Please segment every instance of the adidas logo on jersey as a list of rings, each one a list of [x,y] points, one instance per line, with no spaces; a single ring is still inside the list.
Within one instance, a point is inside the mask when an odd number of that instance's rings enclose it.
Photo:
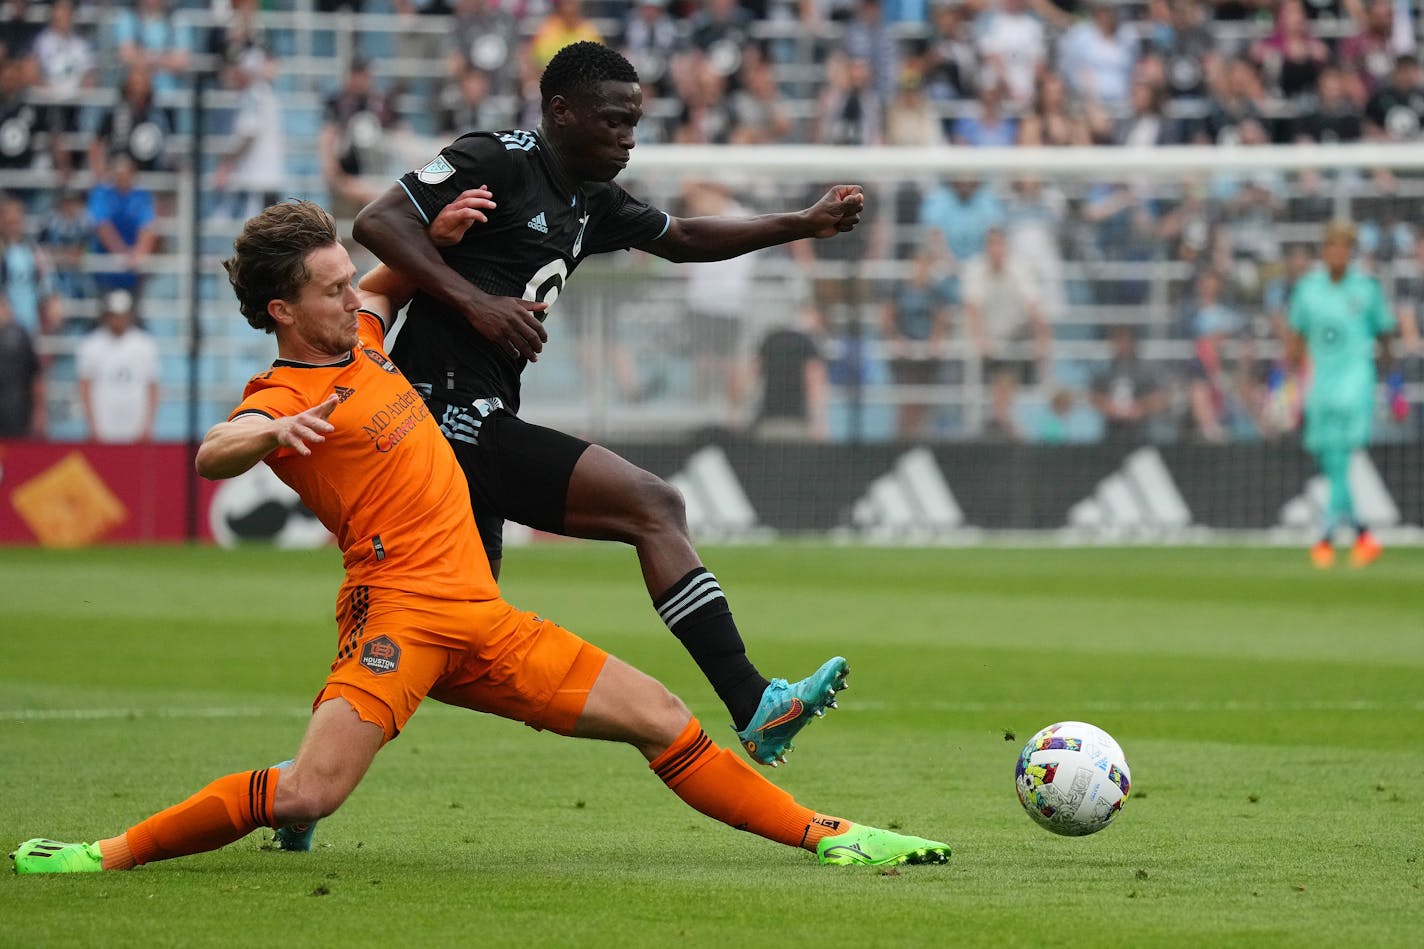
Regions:
[[[533,218],[527,222],[527,226],[543,234],[547,234],[549,230],[544,212],[541,211]]]

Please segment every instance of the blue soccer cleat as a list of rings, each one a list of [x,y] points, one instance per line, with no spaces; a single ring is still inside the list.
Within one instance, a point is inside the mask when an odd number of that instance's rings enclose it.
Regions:
[[[315,828],[317,822],[303,824],[292,824],[284,825],[276,829],[274,837],[278,849],[285,851],[298,852],[306,852],[311,851]],[[273,766],[279,769],[285,768],[293,764],[293,759],[288,759]]]
[[[792,739],[813,717],[822,717],[826,708],[836,708],[835,694],[845,689],[849,669],[847,661],[840,656],[826,662],[812,675],[792,685],[784,679],[773,679],[767,687],[756,711],[746,728],[737,731],[738,738],[751,757],[759,763],[775,767],[785,761],[785,754],[792,749]]]

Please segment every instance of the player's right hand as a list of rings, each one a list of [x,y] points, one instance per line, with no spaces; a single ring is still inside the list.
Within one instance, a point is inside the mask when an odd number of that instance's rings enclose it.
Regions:
[[[274,420],[276,438],[278,446],[291,448],[301,455],[310,456],[311,450],[308,443],[319,443],[325,440],[325,435],[335,430],[335,426],[327,420],[340,400],[334,393],[321,403],[296,415],[284,417]]]
[[[440,247],[452,246],[460,242],[470,227],[476,223],[487,223],[488,218],[484,212],[496,208],[492,192],[484,185],[463,192],[441,210],[427,230],[432,243]]]
[[[466,318],[475,330],[492,343],[505,355],[511,358],[522,357],[532,362],[536,361],[547,338],[547,332],[539,316],[548,308],[548,303],[524,300],[519,298],[485,295],[465,312]]]

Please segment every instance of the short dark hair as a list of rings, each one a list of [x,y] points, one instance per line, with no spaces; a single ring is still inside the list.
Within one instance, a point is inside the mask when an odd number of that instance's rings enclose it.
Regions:
[[[272,299],[295,300],[310,277],[305,260],[311,252],[339,243],[336,225],[330,214],[312,201],[292,200],[274,205],[246,221],[234,244],[234,256],[222,262],[243,314],[250,326],[268,333],[274,332],[277,324],[266,309]]]
[[[604,82],[639,82],[637,71],[627,59],[616,51],[600,43],[589,41],[580,41],[561,48],[550,61],[540,79],[541,105],[546,108],[555,96],[570,98],[592,92],[595,86]]]

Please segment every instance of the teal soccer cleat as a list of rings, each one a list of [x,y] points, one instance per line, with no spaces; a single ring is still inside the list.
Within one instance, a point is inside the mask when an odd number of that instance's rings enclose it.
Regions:
[[[278,849],[285,851],[298,852],[306,852],[311,851],[316,821],[306,824],[295,824],[283,825],[275,830],[274,839]],[[289,759],[272,766],[279,769],[285,768],[293,764],[293,759]]]
[[[737,731],[738,738],[751,757],[758,763],[774,767],[785,761],[785,754],[792,749],[792,739],[813,717],[822,717],[826,708],[836,708],[835,694],[845,689],[849,669],[847,661],[840,656],[826,662],[812,675],[792,685],[784,679],[773,679],[766,688],[756,712],[746,728]]]

